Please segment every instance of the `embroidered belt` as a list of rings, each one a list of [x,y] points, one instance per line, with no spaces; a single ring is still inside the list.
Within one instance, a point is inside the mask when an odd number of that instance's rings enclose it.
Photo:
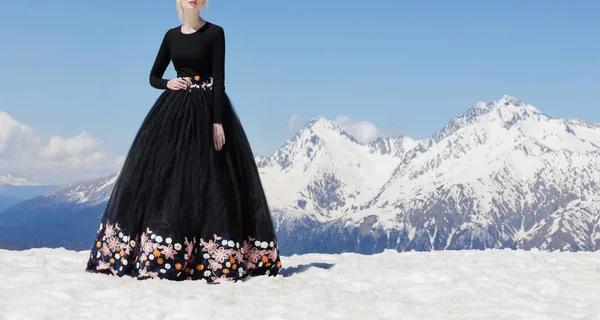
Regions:
[[[191,89],[199,89],[208,90],[212,89],[213,82],[213,78],[209,76],[192,76],[191,79],[192,84],[188,86],[188,88],[191,92]]]

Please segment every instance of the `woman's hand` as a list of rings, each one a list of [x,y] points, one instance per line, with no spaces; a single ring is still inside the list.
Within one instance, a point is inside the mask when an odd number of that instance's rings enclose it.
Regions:
[[[225,143],[225,137],[223,128],[221,123],[214,123],[213,126],[213,138],[214,146],[217,151],[220,151]]]
[[[172,79],[167,82],[167,88],[173,90],[184,90],[186,89],[188,85],[192,84],[191,79],[192,78],[186,77],[179,78],[178,76],[178,78]]]

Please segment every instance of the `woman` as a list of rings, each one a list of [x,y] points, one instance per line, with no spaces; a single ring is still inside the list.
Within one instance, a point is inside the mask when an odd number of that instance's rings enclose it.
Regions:
[[[138,279],[157,278],[173,280],[189,280],[204,279],[210,283],[239,280],[249,275],[278,275],[281,265],[274,227],[252,151],[240,121],[225,91],[225,37],[222,27],[200,18],[200,9],[206,4],[206,0],[176,0],[182,24],[166,31],[150,74],[150,83],[153,87],[164,90],[146,116],[133,142],[115,185],[102,218],[86,269],[91,272],[133,276]],[[177,73],[177,79],[167,80],[162,78],[171,60]]]

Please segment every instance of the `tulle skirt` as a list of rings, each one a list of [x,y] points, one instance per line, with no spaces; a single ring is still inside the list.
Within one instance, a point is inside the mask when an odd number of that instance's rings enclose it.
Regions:
[[[194,280],[203,279],[210,283],[239,280],[249,275],[277,275],[282,268],[272,219],[250,144],[233,106],[228,97],[222,115],[226,143],[220,151],[215,150],[213,142],[213,94],[210,77],[196,77],[186,90],[166,90],[160,95],[143,121],[133,141],[101,219],[85,271],[111,274],[119,276],[128,275],[139,279],[158,278],[173,280]]]

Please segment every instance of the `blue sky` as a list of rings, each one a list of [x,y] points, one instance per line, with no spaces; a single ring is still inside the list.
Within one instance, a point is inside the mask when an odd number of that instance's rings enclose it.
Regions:
[[[260,0],[254,1],[212,0],[204,18],[224,27],[227,41],[226,72],[227,91],[232,99],[257,154],[270,154],[294,133],[285,127],[293,113],[298,122],[297,128],[315,116],[321,115],[331,119],[343,114],[353,120],[374,123],[381,135],[406,135],[416,138],[426,138],[479,100],[496,100],[505,94],[513,95],[554,117],[579,118],[598,123],[600,119],[598,99],[600,79],[600,24],[597,14],[600,4],[594,1],[387,1],[302,1]],[[160,92],[148,85],[148,75],[164,31],[179,24],[174,1],[40,1],[24,0],[6,2],[0,14],[2,89],[0,108],[16,120],[29,126],[43,140],[51,136],[72,137],[84,130],[108,149],[122,155],[126,153],[141,122]],[[171,65],[165,77],[175,76]]]

